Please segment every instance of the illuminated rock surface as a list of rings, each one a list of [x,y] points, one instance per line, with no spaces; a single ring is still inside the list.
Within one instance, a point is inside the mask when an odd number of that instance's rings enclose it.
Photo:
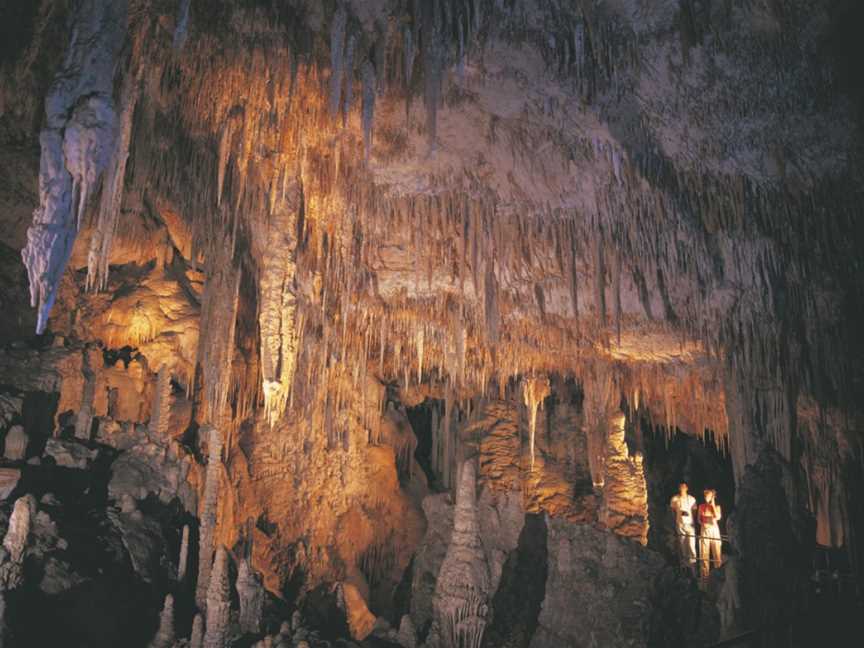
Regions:
[[[6,645],[335,645],[338,640],[423,646],[709,645],[737,633],[756,631],[771,645],[837,645],[861,604],[846,594],[864,579],[862,440],[864,293],[860,65],[860,10],[853,1],[540,0],[169,0],[14,0],[0,8],[0,432],[4,447],[0,532],[10,541],[1,560]],[[728,563],[701,583],[678,571],[668,502],[680,482],[718,490]],[[158,629],[171,600],[172,631]],[[846,589],[828,606],[829,582]]]

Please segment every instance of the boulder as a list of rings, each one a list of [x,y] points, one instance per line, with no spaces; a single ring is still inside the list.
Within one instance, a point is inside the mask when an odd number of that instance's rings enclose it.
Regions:
[[[26,456],[26,452],[29,438],[21,425],[14,425],[9,430],[6,435],[4,447],[4,456],[7,460],[14,461],[23,460]]]
[[[21,476],[21,471],[14,468],[0,468],[0,500],[5,500],[13,492],[19,481]]]
[[[54,458],[57,465],[63,467],[77,469],[85,469],[89,467],[98,456],[98,450],[89,448],[75,441],[52,438],[46,442],[44,455]]]

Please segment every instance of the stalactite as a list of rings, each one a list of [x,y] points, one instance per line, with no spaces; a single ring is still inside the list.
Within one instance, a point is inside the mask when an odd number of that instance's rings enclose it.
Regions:
[[[551,393],[551,384],[548,377],[532,377],[525,379],[523,385],[523,400],[529,411],[529,437],[530,459],[530,470],[534,471],[536,420],[538,409],[542,406],[543,402]]]
[[[437,147],[437,116],[440,99],[442,79],[443,54],[438,34],[431,29],[424,32],[423,51],[424,56],[423,67],[425,84],[424,97],[426,112],[426,129],[429,147],[433,150]]]
[[[191,0],[181,0],[178,10],[178,15],[173,40],[173,44],[174,50],[180,52],[185,44],[188,34]]]
[[[64,59],[56,76],[58,82],[53,85],[45,101],[46,113],[45,127],[40,135],[41,152],[39,182],[39,204],[27,233],[27,243],[21,254],[28,272],[32,308],[38,308],[36,333],[44,333],[60,280],[71,254],[79,223],[89,195],[102,173],[113,145],[113,131],[116,118],[112,100],[114,64],[125,35],[128,9],[124,0],[109,2],[82,2],[76,4],[70,17],[71,37]]]
[[[331,55],[331,68],[329,102],[330,115],[336,115],[339,111],[344,70],[343,66],[344,62],[343,58],[344,52],[347,21],[348,16],[344,6],[339,5],[333,17],[330,30],[331,41],[330,51]]]
[[[260,260],[259,277],[259,302],[260,352],[266,415],[271,427],[281,418],[287,407],[294,384],[302,328],[298,316],[295,280],[297,269],[296,261],[297,243],[296,236],[298,215],[302,207],[302,189],[296,181],[288,188],[284,203],[280,203],[268,226],[254,230],[253,244]]]
[[[354,57],[356,46],[356,38],[354,34],[348,36],[345,52],[344,87],[343,118],[343,128],[347,126],[348,118],[353,104]]]
[[[361,68],[361,79],[363,92],[362,109],[362,123],[365,158],[368,162],[371,153],[373,132],[376,91],[376,72],[374,67],[371,62],[367,60],[363,64]]]
[[[107,287],[108,277],[108,266],[111,248],[122,206],[126,170],[132,133],[133,118],[140,91],[141,81],[141,70],[135,73],[129,73],[124,80],[121,98],[119,131],[114,141],[112,154],[107,168],[97,220],[88,255],[88,270],[86,284],[88,290],[103,290]]]
[[[203,373],[203,385],[208,421],[224,424],[228,398],[232,381],[232,364],[234,355],[237,314],[242,273],[233,265],[233,252],[224,239],[221,246],[214,246],[208,265],[208,275],[205,283],[201,311],[201,334],[199,338],[198,361]]]
[[[203,641],[203,648],[225,648],[228,644],[228,637],[230,618],[230,592],[228,568],[228,554],[225,548],[221,546],[216,550],[206,596],[206,629]]]
[[[584,395],[583,408],[584,423],[588,442],[589,464],[590,470],[595,487],[603,487],[605,479],[605,461],[607,430],[605,425],[608,417],[610,408],[614,407],[614,383],[612,371],[607,367],[601,365],[595,367],[593,372],[583,378],[582,382]]]
[[[182,583],[185,579],[188,565],[190,529],[188,524],[183,526],[178,564],[177,580]]]
[[[414,40],[410,26],[406,25],[403,30],[403,58],[404,74],[406,95],[409,98],[406,102],[410,102],[411,86],[416,55]]]
[[[605,268],[604,251],[602,235],[598,233],[595,240],[594,265],[594,283],[596,316],[601,326],[605,327],[607,321],[606,314],[605,277]]]
[[[222,198],[224,191],[224,185],[228,162],[231,150],[231,143],[233,135],[233,122],[229,119],[223,125],[220,134],[217,163],[217,188],[216,197],[217,207],[221,207]]]
[[[620,252],[616,252],[612,262],[612,287],[614,299],[614,318],[617,344],[620,348],[621,342],[622,311],[621,292],[621,264],[622,264]]]
[[[196,600],[199,610],[204,610],[207,603],[213,557],[221,467],[222,438],[219,430],[214,427],[201,429],[201,435],[207,439],[208,447],[208,462],[206,471],[202,512],[200,518],[199,547],[199,567],[196,591]]]

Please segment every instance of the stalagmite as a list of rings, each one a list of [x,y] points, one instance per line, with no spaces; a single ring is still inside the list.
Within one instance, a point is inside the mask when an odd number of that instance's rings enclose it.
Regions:
[[[187,573],[189,550],[189,543],[190,529],[188,524],[183,526],[180,551],[178,562],[178,569],[177,578],[178,582],[183,582]]]
[[[159,627],[156,635],[150,644],[150,648],[173,648],[175,638],[174,629],[174,598],[170,593],[165,596],[164,605],[160,617]]]
[[[191,632],[189,644],[189,648],[203,648],[204,630],[204,621],[201,613],[197,613],[194,617]]]
[[[548,377],[531,377],[526,379],[523,385],[523,399],[525,404],[529,411],[529,429],[530,465],[532,472],[534,468],[535,450],[536,419],[538,410],[542,405],[545,398],[549,396],[551,392],[551,385]]]
[[[398,634],[398,644],[404,648],[417,648],[417,634],[413,623],[410,616],[406,614],[402,616],[399,627]]]
[[[439,573],[433,601],[435,620],[444,646],[456,648],[479,648],[487,622],[490,617],[490,578],[488,565],[481,541],[476,504],[475,466],[472,460],[466,460],[462,466],[462,472],[457,493],[452,537]]]
[[[127,5],[125,0],[100,1],[88,0],[75,4],[71,17],[72,35],[66,54],[47,97],[45,127],[40,136],[41,152],[39,183],[39,205],[33,215],[33,222],[27,232],[27,243],[21,255],[28,272],[32,307],[38,309],[36,333],[44,332],[60,280],[68,262],[87,200],[108,161],[113,145],[115,114],[112,96],[115,61],[125,34]]]
[[[220,547],[216,552],[206,598],[206,630],[203,642],[203,648],[226,648],[227,644],[230,616],[230,592],[228,568],[228,554],[224,547]]]
[[[236,585],[235,585],[238,595],[240,608],[239,623],[242,631],[249,633],[259,633],[263,614],[264,598],[264,589],[257,574],[253,570],[248,559],[243,558],[239,563]]]
[[[196,602],[200,610],[205,610],[207,599],[211,568],[213,563],[214,539],[220,479],[222,442],[221,433],[214,427],[202,429],[202,434],[206,437],[208,444],[208,461],[204,489],[203,507],[200,519],[199,546],[199,567],[196,594]]]
[[[0,565],[0,589],[12,590],[20,586],[23,581],[23,556],[29,537],[31,525],[31,511],[35,506],[30,495],[26,495],[16,500],[3,543],[3,548],[7,554]]]
[[[4,648],[7,644],[6,637],[6,629],[5,616],[6,606],[4,593],[0,589],[0,648]]]

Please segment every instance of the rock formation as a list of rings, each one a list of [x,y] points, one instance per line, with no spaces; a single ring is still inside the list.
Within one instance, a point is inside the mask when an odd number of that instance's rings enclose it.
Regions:
[[[398,632],[398,644],[404,648],[417,648],[417,640],[416,631],[410,616],[404,614],[400,621]]]
[[[457,494],[452,537],[437,580],[434,602],[435,618],[442,645],[463,648],[479,648],[490,613],[490,580],[488,564],[481,542],[479,524],[477,519],[475,470],[473,461],[467,460],[462,465]]]
[[[202,509],[200,517],[199,540],[199,565],[196,589],[196,601],[200,610],[205,610],[209,594],[210,573],[214,563],[214,538],[217,513],[220,478],[222,443],[221,433],[214,427],[209,427],[201,430],[201,437],[206,439],[208,451],[208,460],[204,485],[204,495]]]
[[[203,648],[204,644],[204,621],[201,613],[197,613],[194,617],[192,627],[189,644],[190,648]]]
[[[22,460],[26,458],[26,453],[29,440],[27,435],[22,426],[18,425],[13,425],[6,433],[4,444],[4,456],[7,460],[14,461]]]
[[[316,645],[326,620],[333,635],[398,636],[377,619],[410,615],[419,642],[442,645],[707,644],[765,623],[786,626],[793,637],[827,645],[859,608],[826,604],[824,583],[864,583],[862,438],[864,367],[863,177],[860,4],[851,0],[578,0],[243,0],[21,0],[0,3],[0,431],[6,445],[0,495],[51,493],[19,556],[38,580],[7,594],[9,638],[23,645],[147,643],[168,585],[176,599],[177,628],[188,628],[194,606],[208,619],[215,547],[249,547],[239,584],[241,626],[255,629],[261,588],[305,613],[302,629],[266,642]],[[721,491],[724,539],[736,559],[693,593],[686,575],[655,568],[657,553],[672,562],[668,500],[681,480]],[[464,495],[460,465],[474,457],[479,494]],[[18,585],[21,562],[5,556],[0,573]],[[79,586],[93,605],[63,609]],[[198,555],[197,591],[191,594],[188,559]],[[350,624],[334,607],[337,582]],[[657,577],[651,591],[627,580]],[[266,595],[264,620],[279,607]]]
[[[203,640],[203,648],[226,648],[227,644],[230,618],[230,589],[228,569],[228,554],[224,547],[219,547],[216,551],[208,587],[205,606],[206,612],[205,634]]]
[[[160,617],[159,627],[156,635],[150,645],[150,648],[172,648],[175,640],[174,623],[174,599],[171,594],[167,594],[165,598],[164,605]]]
[[[645,479],[641,452],[636,451],[632,456],[625,441],[625,415],[617,414],[610,417],[604,465],[605,471],[603,491],[603,500],[600,519],[606,527],[621,535],[635,539],[643,545],[647,543],[649,525],[647,499],[647,488]]]
[[[31,527],[31,517],[35,508],[35,502],[31,495],[26,495],[16,500],[3,543],[4,554],[0,563],[0,583],[5,590],[12,590],[20,586],[23,581],[23,567],[24,551],[27,546]]]
[[[189,552],[189,538],[190,532],[189,525],[187,524],[183,526],[181,539],[181,543],[178,561],[177,580],[182,583],[185,579],[187,571]]]
[[[265,599],[265,591],[258,576],[249,563],[248,559],[244,558],[239,563],[236,583],[235,584],[240,604],[239,624],[242,631],[248,633],[259,633],[261,624]]]

